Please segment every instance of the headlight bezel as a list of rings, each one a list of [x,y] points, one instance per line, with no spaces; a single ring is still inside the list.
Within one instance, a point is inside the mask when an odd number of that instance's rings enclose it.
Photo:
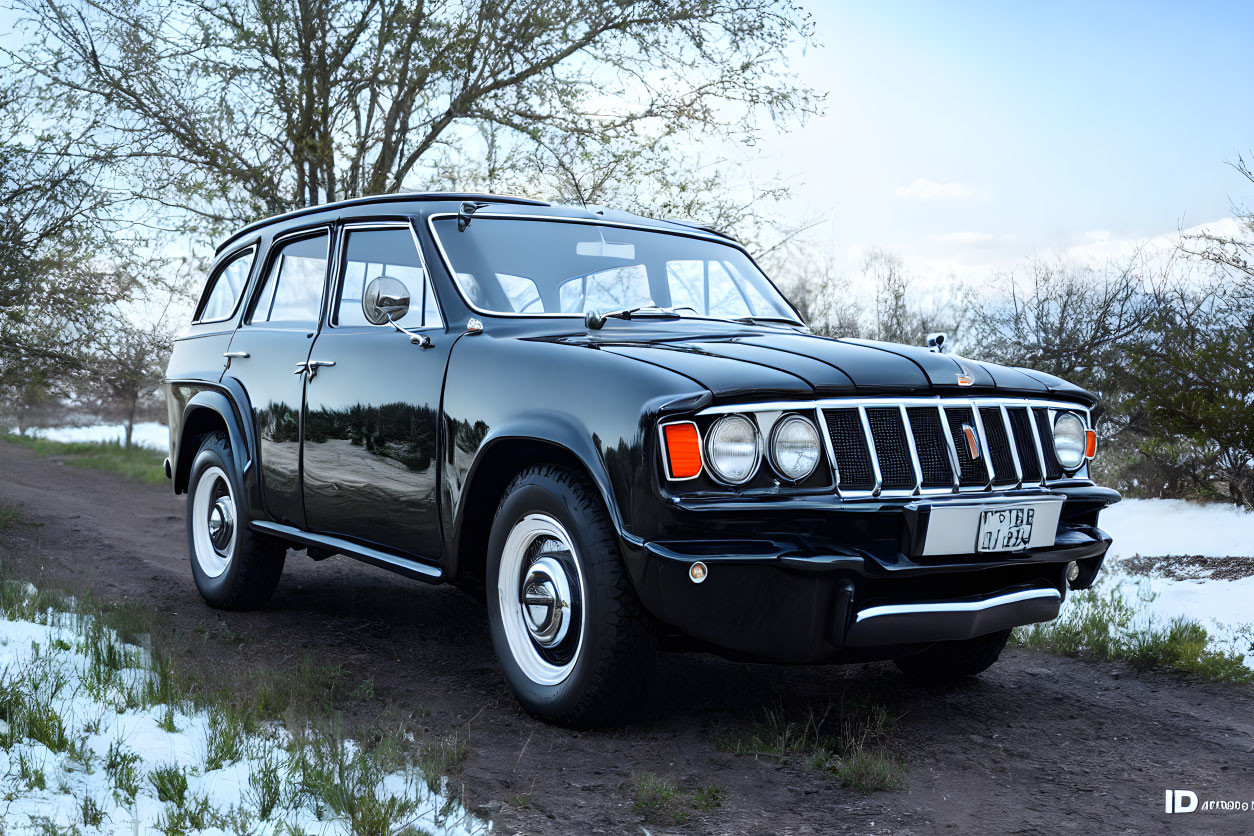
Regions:
[[[730,486],[739,486],[750,482],[760,470],[764,445],[757,422],[751,417],[738,413],[731,413],[718,418],[706,431],[703,442],[703,452],[706,470],[718,481]],[[714,448],[720,433],[720,428],[728,427],[741,422],[745,423],[751,431],[754,444],[754,457],[743,478],[737,479],[727,474],[720,465]]]
[[[811,477],[816,472],[824,457],[823,440],[818,428],[812,420],[798,413],[789,413],[780,417],[771,428],[767,448],[767,458],[772,469],[778,477],[792,485],[800,484]],[[799,476],[789,475],[780,463],[777,448],[780,433],[789,425],[803,425],[812,433],[814,442],[814,459],[808,470]]]
[[[1083,417],[1078,413],[1068,410],[1057,410],[1051,423],[1051,443],[1053,447],[1054,455],[1061,469],[1068,475],[1073,475],[1082,469],[1088,460],[1087,452],[1088,444],[1087,432],[1088,428]],[[1078,459],[1073,464],[1064,459],[1064,450],[1059,447],[1059,426],[1063,423],[1073,424],[1078,430],[1073,437],[1076,446],[1074,451],[1068,450],[1068,453],[1078,453]]]

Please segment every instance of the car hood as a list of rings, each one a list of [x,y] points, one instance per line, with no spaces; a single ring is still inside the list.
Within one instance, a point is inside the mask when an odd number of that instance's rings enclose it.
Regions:
[[[562,337],[560,342],[602,350],[672,370],[701,384],[719,398],[729,400],[898,394],[917,395],[949,395],[1004,394],[1013,396],[1066,397],[1092,404],[1094,398],[1086,391],[1051,375],[932,352],[924,348],[876,341],[822,337],[788,328],[747,327],[721,323],[697,324],[690,320],[653,324],[637,320],[627,323],[607,323],[602,330]],[[960,378],[971,382],[968,386],[959,383]]]

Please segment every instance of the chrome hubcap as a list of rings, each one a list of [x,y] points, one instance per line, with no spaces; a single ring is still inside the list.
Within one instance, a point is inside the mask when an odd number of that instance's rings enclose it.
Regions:
[[[530,514],[517,522],[510,531],[503,548],[497,581],[497,597],[504,635],[510,655],[524,674],[539,685],[556,686],[569,677],[581,652],[585,605],[581,569],[570,535],[556,519],[546,514]]]
[[[217,499],[209,513],[208,524],[209,535],[215,549],[220,552],[226,548],[232,539],[235,523],[234,519],[235,513],[234,502],[230,496],[226,495]]]
[[[544,648],[553,647],[561,643],[568,633],[571,604],[570,584],[564,566],[552,556],[543,556],[531,565],[527,572],[522,585],[519,602],[524,614],[527,628],[533,640]]]
[[[193,557],[205,575],[216,578],[226,571],[233,557],[237,535],[237,510],[227,475],[221,468],[214,466],[205,469],[197,481],[191,497],[192,547]]]

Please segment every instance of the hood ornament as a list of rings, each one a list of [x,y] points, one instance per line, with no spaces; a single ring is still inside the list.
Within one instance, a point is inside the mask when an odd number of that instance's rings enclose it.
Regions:
[[[962,373],[957,373],[956,376],[957,382],[959,386],[966,387],[972,386],[974,382],[974,378],[968,374]]]

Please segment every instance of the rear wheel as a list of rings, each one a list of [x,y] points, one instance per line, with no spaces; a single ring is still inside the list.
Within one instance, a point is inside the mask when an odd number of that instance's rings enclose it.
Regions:
[[[997,661],[1010,636],[1010,629],[961,641],[939,642],[920,652],[895,659],[895,664],[907,675],[921,679],[938,680],[954,679],[976,675],[984,671]]]
[[[273,594],[282,572],[286,551],[284,544],[250,530],[247,509],[226,436],[219,432],[205,436],[193,461],[188,488],[187,532],[191,567],[198,590],[207,603],[218,608],[236,610],[255,609],[265,604]]]
[[[654,659],[654,639],[650,624],[623,567],[614,529],[598,493],[581,476],[556,466],[536,466],[523,471],[511,482],[496,513],[489,541],[487,576],[489,622],[494,646],[511,688],[525,709],[539,717],[566,725],[589,727],[618,720],[638,699]]]

